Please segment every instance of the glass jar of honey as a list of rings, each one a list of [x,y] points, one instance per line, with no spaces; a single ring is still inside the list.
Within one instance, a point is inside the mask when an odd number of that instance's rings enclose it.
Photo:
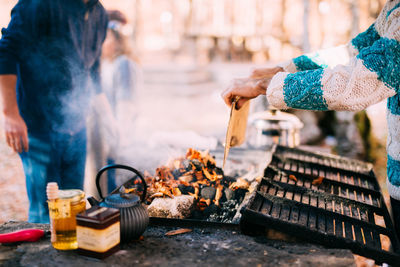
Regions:
[[[78,248],[76,232],[76,215],[86,210],[85,192],[78,190],[58,190],[58,197],[54,199],[49,198],[48,202],[52,237],[51,240],[53,247],[59,250],[69,250]]]

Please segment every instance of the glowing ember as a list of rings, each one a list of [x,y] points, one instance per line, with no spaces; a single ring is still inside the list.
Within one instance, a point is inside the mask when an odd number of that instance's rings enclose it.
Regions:
[[[324,179],[325,178],[321,176],[317,178],[312,181],[312,185],[317,185],[317,186],[321,184],[322,184],[322,183]]]

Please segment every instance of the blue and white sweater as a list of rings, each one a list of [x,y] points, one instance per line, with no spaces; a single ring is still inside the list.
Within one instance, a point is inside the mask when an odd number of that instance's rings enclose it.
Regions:
[[[285,71],[275,75],[267,90],[268,101],[277,108],[284,109],[291,108],[313,110],[338,110],[357,111],[388,98],[388,105],[387,119],[389,130],[387,145],[388,160],[387,165],[387,179],[388,191],[393,198],[400,200],[400,52],[400,0],[389,0],[375,22],[367,30],[356,37],[347,45],[325,50],[318,53],[300,56],[281,65]]]

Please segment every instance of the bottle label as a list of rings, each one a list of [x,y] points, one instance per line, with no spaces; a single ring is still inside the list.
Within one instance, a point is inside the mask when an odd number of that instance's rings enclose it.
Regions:
[[[120,222],[117,222],[102,230],[81,226],[77,225],[77,234],[78,248],[97,252],[101,253],[105,252],[120,243]]]
[[[49,212],[50,218],[54,219],[58,219],[67,218],[71,217],[71,212],[70,201],[68,200],[59,199],[55,201],[49,201],[48,204],[49,208]]]

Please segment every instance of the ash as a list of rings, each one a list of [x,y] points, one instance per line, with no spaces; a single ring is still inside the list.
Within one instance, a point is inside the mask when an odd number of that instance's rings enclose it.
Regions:
[[[248,191],[239,189],[235,191],[233,191],[235,194],[234,198],[228,200],[224,200],[219,206],[212,204],[208,207],[202,211],[198,210],[194,210],[192,214],[191,219],[205,220],[213,222],[232,223],[234,222],[234,218],[238,211],[240,206],[243,201],[244,197]]]
[[[239,206],[239,202],[236,200],[229,200],[222,204],[220,208],[208,216],[207,221],[219,222],[228,223],[232,223],[234,217]]]

